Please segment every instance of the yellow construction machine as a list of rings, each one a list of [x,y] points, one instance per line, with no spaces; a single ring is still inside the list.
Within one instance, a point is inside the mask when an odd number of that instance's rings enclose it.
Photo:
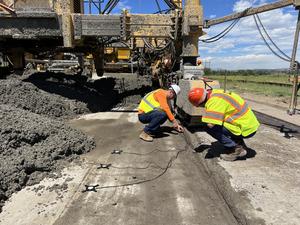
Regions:
[[[203,16],[203,9],[200,0],[185,0],[184,4],[179,0],[163,0],[169,7],[166,13],[161,11],[156,14],[133,14],[125,10],[118,14],[111,14],[114,7],[118,4],[119,0],[108,0],[104,8],[100,7],[99,2],[79,0],[25,0],[21,1],[11,0],[2,0],[0,4],[0,52],[9,58],[14,69],[25,69],[25,51],[38,57],[33,60],[45,60],[40,57],[42,52],[49,52],[53,54],[70,53],[76,56],[84,56],[91,53],[93,60],[93,64],[98,76],[102,76],[105,70],[118,65],[121,69],[136,66],[138,73],[150,75],[162,86],[167,86],[171,83],[176,82],[181,86],[183,93],[177,101],[179,108],[185,113],[192,116],[199,115],[192,107],[186,104],[187,93],[192,87],[202,85],[214,88],[219,86],[218,82],[203,79],[203,72],[196,62],[199,55],[198,47],[199,37],[204,34],[203,29],[214,25],[286,6],[293,5],[298,9],[300,5],[300,0],[283,0],[261,6],[223,17],[204,21]],[[295,70],[295,59],[300,27],[300,22],[298,22],[293,54],[291,61],[291,68]],[[97,6],[97,14],[91,14],[93,5]],[[294,87],[297,83],[298,79],[294,79]],[[79,65],[84,66],[83,59]]]

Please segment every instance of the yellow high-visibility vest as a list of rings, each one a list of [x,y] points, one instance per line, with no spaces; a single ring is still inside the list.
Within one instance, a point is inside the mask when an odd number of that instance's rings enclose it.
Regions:
[[[218,125],[222,125],[232,133],[235,135],[239,136],[241,135],[245,137],[257,131],[260,124],[259,123],[256,117],[250,108],[244,100],[240,96],[233,92],[225,93],[224,90],[213,90],[211,96],[205,105],[205,114],[202,118],[202,122],[207,123]]]
[[[138,109],[146,113],[150,112],[154,110],[160,109],[160,105],[158,101],[155,100],[154,95],[156,92],[161,90],[162,89],[158,89],[156,90],[151,92],[146,95],[141,101],[138,107]]]

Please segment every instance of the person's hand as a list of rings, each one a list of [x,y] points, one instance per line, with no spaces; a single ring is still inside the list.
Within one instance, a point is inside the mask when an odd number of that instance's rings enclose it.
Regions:
[[[179,133],[183,133],[184,129],[181,125],[178,125],[177,129],[176,129]]]
[[[214,124],[211,124],[209,123],[207,124],[208,128],[213,128],[214,126]]]
[[[182,133],[184,129],[183,128],[181,125],[180,126],[176,120],[174,120],[173,123],[173,128],[179,132]]]

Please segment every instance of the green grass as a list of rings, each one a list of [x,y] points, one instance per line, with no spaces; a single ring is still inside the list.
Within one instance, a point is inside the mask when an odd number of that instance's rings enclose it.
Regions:
[[[230,90],[235,91],[238,93],[247,92],[262,95],[277,97],[286,97],[291,96],[292,86],[280,86],[267,84],[263,84],[263,82],[271,82],[291,84],[291,83],[292,82],[288,81],[288,76],[286,75],[273,75],[241,76],[234,76],[230,75],[232,76],[227,76],[227,89]],[[209,76],[210,80],[211,79],[219,80],[220,83],[222,88],[224,88],[224,76]],[[252,83],[242,82],[238,80],[249,81],[262,82],[262,84],[256,83]]]
[[[289,77],[288,75],[257,75],[243,76],[229,75],[228,77],[227,75],[227,80],[240,80],[249,81],[262,82],[266,82],[283,83],[290,84]],[[225,76],[219,76],[221,75],[216,76],[212,76],[210,75],[209,77],[214,79],[223,80],[224,80]]]

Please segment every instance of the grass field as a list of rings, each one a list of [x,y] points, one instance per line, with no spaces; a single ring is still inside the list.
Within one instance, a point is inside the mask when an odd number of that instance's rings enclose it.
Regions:
[[[289,81],[289,75],[280,74],[278,75],[254,75],[246,76],[232,75],[228,75],[226,79],[227,80],[226,85],[227,89],[239,92],[249,92],[264,95],[278,97],[282,97],[280,96],[286,97],[291,96],[292,86],[291,87],[292,82]],[[226,87],[225,86],[225,76],[219,75],[215,76],[210,74],[209,78],[212,79],[219,80],[222,88]],[[274,84],[269,84],[273,82]],[[283,84],[287,84],[286,86]]]

